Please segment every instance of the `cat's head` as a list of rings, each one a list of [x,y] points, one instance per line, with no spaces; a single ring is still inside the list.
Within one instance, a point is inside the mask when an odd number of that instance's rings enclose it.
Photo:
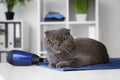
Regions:
[[[54,54],[59,54],[63,52],[68,52],[69,54],[69,52],[72,48],[74,43],[72,42],[74,42],[73,38],[70,33],[70,30],[69,29],[61,28],[62,29],[54,30],[50,30],[45,32],[46,37],[45,38],[45,46],[48,51]]]

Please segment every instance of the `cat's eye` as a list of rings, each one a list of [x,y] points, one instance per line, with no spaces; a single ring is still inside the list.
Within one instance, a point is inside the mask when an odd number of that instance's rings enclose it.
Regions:
[[[63,38],[62,40],[63,42],[67,40],[67,38]]]
[[[53,43],[55,43],[56,40],[54,39],[49,40]]]

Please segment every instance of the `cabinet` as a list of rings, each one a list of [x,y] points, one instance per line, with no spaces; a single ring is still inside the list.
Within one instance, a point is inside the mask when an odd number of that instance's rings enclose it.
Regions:
[[[76,21],[74,9],[73,4],[73,0],[39,0],[39,2],[38,6],[40,7],[39,12],[40,16],[39,14],[40,19],[39,24],[39,51],[42,55],[42,53],[46,53],[44,49],[44,37],[45,37],[44,33],[46,30],[55,29],[61,28],[63,27],[71,29],[71,34],[72,34],[74,38],[81,37],[87,37],[92,38],[98,40],[99,40],[99,34],[98,17],[98,0],[89,0],[89,6],[87,14],[87,20],[85,21]],[[49,11],[58,12],[64,16],[65,18],[65,20],[63,21],[50,21],[48,22],[44,21],[45,16]]]
[[[15,21],[11,20],[6,20],[8,21],[0,21],[0,29],[2,29],[6,32],[5,33],[4,35],[0,35],[0,53],[2,51],[17,50],[22,50],[29,51],[29,28],[25,23],[24,24],[22,20],[13,20]]]

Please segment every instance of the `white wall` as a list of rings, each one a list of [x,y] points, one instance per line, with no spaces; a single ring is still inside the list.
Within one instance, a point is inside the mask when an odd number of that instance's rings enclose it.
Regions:
[[[101,34],[101,41],[107,46],[109,53],[111,57],[120,57],[120,0],[99,0],[99,15],[100,21],[99,19],[100,23],[100,27],[101,31],[100,30]]]
[[[14,10],[15,14],[15,18],[13,19],[18,20],[24,20],[25,23],[30,25],[29,28],[30,26],[31,35],[30,33],[31,40],[30,38],[31,43],[30,50],[31,48],[31,52],[37,53],[38,49],[37,51],[38,47],[37,44],[38,46],[38,39],[39,41],[38,36],[38,28],[39,30],[38,26],[39,28],[38,24],[39,26],[38,20],[39,22],[38,12],[37,5],[38,7],[37,3],[38,4],[37,0],[33,0],[32,2],[26,4],[26,6],[15,6]],[[0,20],[5,20],[5,17],[4,12],[6,11],[6,7],[2,4],[0,4]]]

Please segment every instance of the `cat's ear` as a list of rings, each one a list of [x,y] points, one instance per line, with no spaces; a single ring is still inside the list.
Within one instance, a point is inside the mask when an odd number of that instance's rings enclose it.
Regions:
[[[50,32],[51,31],[46,31],[45,34],[47,36],[49,36]]]
[[[70,35],[70,29],[68,29],[64,28],[65,33],[68,35]]]

